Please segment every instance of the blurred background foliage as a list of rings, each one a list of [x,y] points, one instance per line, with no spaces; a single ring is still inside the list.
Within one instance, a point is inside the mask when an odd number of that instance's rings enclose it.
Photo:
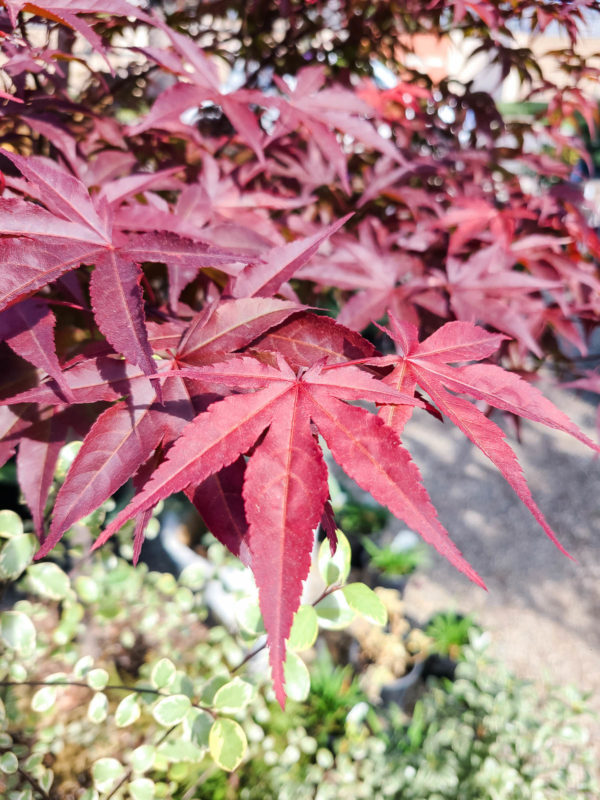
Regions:
[[[73,528],[48,562],[32,561],[37,544],[29,523],[12,510],[0,511],[0,576],[2,583],[0,674],[0,788],[7,800],[31,798],[225,800],[375,798],[447,800],[592,800],[599,795],[586,728],[586,700],[576,689],[544,692],[516,678],[485,654],[490,639],[468,618],[444,611],[422,626],[403,615],[401,590],[378,586],[379,569],[352,565],[352,548],[341,532],[335,557],[325,541],[315,556],[315,571],[324,589],[298,613],[290,639],[286,676],[290,698],[284,712],[276,703],[267,676],[260,615],[250,573],[206,533],[196,550],[184,547],[188,564],[167,573],[131,563],[131,532],[126,526],[112,545],[90,554],[89,545],[117,504],[112,500]],[[155,517],[148,530],[154,547],[162,547],[169,509],[161,507],[163,534]],[[69,444],[60,457],[54,492],[77,448]],[[375,592],[353,579],[366,577]]]

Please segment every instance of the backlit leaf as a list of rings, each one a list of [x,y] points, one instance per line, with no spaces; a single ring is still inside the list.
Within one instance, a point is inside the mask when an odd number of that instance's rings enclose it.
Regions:
[[[123,766],[117,759],[110,757],[97,759],[92,767],[92,775],[95,787],[102,792],[106,792],[113,788],[117,780],[121,777],[124,770]]]
[[[119,727],[125,727],[136,721],[140,715],[140,707],[135,694],[130,694],[121,700],[116,709],[115,714],[115,724]]]
[[[2,611],[0,614],[0,636],[6,647],[14,651],[24,658],[29,657],[35,649],[36,641],[36,632],[33,623],[27,615],[21,612],[13,611]]]
[[[335,554],[332,556],[329,540],[324,540],[320,545],[319,550],[318,561],[319,571],[323,579],[328,586],[336,584],[341,585],[346,581],[350,570],[351,562],[351,550],[350,545],[346,537],[341,530],[336,529],[337,544]]]
[[[27,570],[27,583],[30,591],[40,596],[55,600],[60,600],[67,596],[70,590],[70,580],[66,573],[57,565],[50,562],[34,564]]]
[[[363,583],[352,583],[343,587],[342,591],[347,602],[350,607],[359,614],[375,624],[383,626],[387,621],[387,612],[382,602],[375,592]]]
[[[184,719],[192,704],[186,695],[174,695],[160,699],[155,705],[152,710],[152,715],[157,722],[165,727],[169,727],[179,723]]]
[[[17,534],[3,544],[0,548],[0,579],[9,580],[14,580],[23,572],[30,562],[36,549],[36,542],[35,537],[30,534]]]
[[[287,645],[288,650],[299,651],[305,650],[312,647],[318,635],[318,618],[315,609],[311,606],[305,605],[301,605],[298,609],[294,617]]]
[[[308,697],[310,690],[310,674],[303,660],[294,652],[288,651],[284,669],[284,676],[286,693],[289,698],[298,702],[304,702]]]
[[[234,713],[246,707],[252,698],[254,690],[250,684],[238,677],[236,677],[219,688],[215,694],[212,705],[215,710],[222,713]]]
[[[243,730],[239,724],[233,720],[219,717],[212,725],[209,737],[209,747],[211,755],[217,765],[228,772],[235,770],[242,762],[247,750],[247,741]]]

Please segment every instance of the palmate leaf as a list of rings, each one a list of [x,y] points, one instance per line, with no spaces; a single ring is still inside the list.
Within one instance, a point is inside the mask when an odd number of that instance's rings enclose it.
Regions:
[[[196,486],[186,488],[186,495],[195,506],[212,534],[248,567],[251,561],[247,538],[248,527],[242,494],[246,467],[245,459],[240,456],[237,460],[212,475]]]
[[[302,310],[302,306],[295,303],[274,298],[264,298],[256,297],[222,301],[214,307],[207,307],[193,318],[177,349],[178,360],[192,365],[208,363],[220,359],[223,354],[236,351],[249,344],[267,331],[283,321],[295,312]]]
[[[272,249],[269,253],[264,264],[251,264],[238,278],[234,284],[232,293],[237,297],[269,297],[276,293],[287,280],[295,275],[309,260],[317,251],[320,245],[338,230],[353,214],[348,214],[323,230],[305,239],[301,239]]]
[[[32,156],[25,158],[3,149],[3,155],[10,159],[32,186],[34,196],[42,198],[52,211],[21,200],[0,200],[0,233],[10,236],[0,242],[0,256],[3,262],[3,284],[0,290],[0,310],[15,303],[82,264],[94,265],[90,288],[93,310],[98,327],[112,346],[147,375],[156,374],[146,327],[141,286],[142,272],[139,265],[145,261],[158,261],[166,264],[172,277],[171,302],[176,303],[179,293],[202,267],[216,267],[237,273],[244,258],[239,252],[204,245],[170,234],[126,235],[118,231],[114,232],[103,218],[84,184],[60,166],[44,158]]]
[[[104,55],[106,51],[102,40],[94,30],[92,26],[82,19],[79,14],[90,16],[98,13],[126,17],[131,17],[151,23],[152,19],[139,8],[123,0],[109,0],[100,7],[94,2],[83,0],[36,0],[32,3],[25,0],[2,0],[1,5],[5,6],[9,14],[12,24],[16,25],[19,12],[26,12],[61,24],[81,34],[89,43],[93,49]]]
[[[263,149],[266,138],[254,113],[248,105],[264,99],[260,93],[245,90],[226,93],[221,91],[219,77],[216,66],[192,40],[165,26],[165,31],[170,38],[177,55],[146,47],[145,52],[151,59],[168,66],[169,70],[187,78],[191,83],[180,82],[166,89],[158,98],[147,116],[129,131],[132,136],[153,127],[169,129],[181,126],[180,116],[185,110],[209,101],[221,107],[240,136],[254,151],[259,161],[264,161]]]
[[[300,600],[301,586],[309,571],[314,529],[323,515],[328,495],[325,465],[309,423],[314,422],[339,462],[359,484],[417,531],[468,576],[481,584],[481,579],[465,561],[440,524],[416,468],[394,432],[369,411],[345,404],[344,400],[421,405],[419,401],[392,388],[356,366],[341,364],[329,369],[318,363],[297,375],[280,356],[277,368],[241,355],[221,364],[185,370],[185,375],[195,373],[199,380],[253,392],[230,396],[210,406],[207,412],[199,414],[184,430],[146,486],[100,536],[94,546],[99,547],[128,519],[146,511],[161,499],[184,488],[192,498],[196,487],[238,460],[259,440],[250,457],[242,483],[247,531],[240,529],[240,540],[248,549],[250,563],[259,588],[260,603],[268,637],[275,690],[280,703],[285,702],[284,679],[285,642]],[[48,551],[42,546],[39,556]]]
[[[492,354],[506,337],[488,332],[467,322],[449,322],[419,344],[416,327],[396,319],[390,313],[391,330],[389,334],[399,346],[401,356],[381,358],[381,363],[396,364],[394,371],[384,380],[401,391],[412,391],[417,384],[426,391],[443,415],[450,419],[495,465],[552,541],[565,553],[554,532],[533,499],[514,452],[506,442],[504,432],[472,403],[452,393],[465,394],[498,408],[568,433],[600,453],[600,448],[578,429],[576,425],[535,388],[514,374],[490,364],[473,364],[465,366],[449,366],[453,363],[480,360]],[[383,420],[400,434],[409,416],[404,410],[384,408],[379,413]]]
[[[277,699],[283,707],[285,701],[283,668],[286,656],[285,641],[289,635],[294,615],[300,603],[302,583],[309,573],[315,529],[319,522],[328,493],[327,470],[323,457],[310,429],[310,418],[302,392],[290,392],[281,402],[265,437],[249,461],[243,492],[247,518],[249,522],[248,543],[252,558],[252,568],[259,591],[260,605],[270,644],[270,660]]]
[[[283,79],[275,76],[276,85],[286,97],[274,98],[274,103],[280,111],[280,117],[272,137],[276,138],[301,125],[309,131],[311,137],[328,160],[333,163],[346,191],[350,192],[347,170],[347,158],[341,148],[333,131],[337,129],[374,149],[388,155],[391,159],[403,161],[400,152],[391,141],[384,139],[364,117],[372,112],[372,108],[355,94],[339,86],[334,89],[324,87],[326,74],[323,66],[312,66],[301,69],[295,77],[295,86],[293,90]]]
[[[371,343],[357,333],[337,323],[332,319],[307,312],[296,316],[267,332],[254,345],[257,350],[281,354],[294,368],[309,367],[320,360],[325,359],[330,363],[338,363],[375,356],[378,351]]]
[[[29,299],[0,313],[0,339],[4,339],[13,351],[47,373],[55,380],[64,396],[65,400],[74,401],[67,381],[64,377],[56,352],[54,338],[54,330],[56,322],[55,316],[45,304]]]
[[[92,427],[70,468],[56,499],[51,529],[45,544],[51,548],[72,524],[95,509],[127,481],[156,448],[164,433],[152,405],[156,395],[148,381],[137,383],[128,399],[112,406],[103,413]]]
[[[228,3],[214,3],[214,25],[199,36],[170,28],[176,19],[154,8],[151,16],[123,0],[38,0],[1,0],[0,46],[7,82],[2,104],[6,146],[0,179],[0,373],[0,463],[17,451],[17,473],[39,536],[43,537],[48,488],[58,447],[71,432],[84,442],[58,496],[46,548],[132,475],[136,500],[120,518],[132,518],[135,561],[155,502],[182,488],[221,542],[255,570],[267,626],[277,693],[303,699],[310,683],[304,662],[291,657],[281,670],[290,618],[298,599],[317,520],[335,547],[335,527],[318,436],[349,474],[476,580],[442,527],[399,436],[417,406],[456,424],[491,459],[549,535],[554,536],[533,500],[504,434],[472,401],[487,403],[578,435],[574,427],[527,384],[489,364],[463,364],[492,356],[504,337],[454,322],[419,344],[415,325],[430,329],[438,319],[478,320],[518,341],[505,347],[516,370],[527,351],[549,355],[560,336],[583,351],[598,319],[598,237],[584,220],[579,196],[560,153],[578,146],[559,129],[581,109],[590,129],[595,123],[592,105],[571,83],[557,91],[543,117],[550,147],[539,153],[524,152],[522,134],[507,145],[503,122],[491,98],[467,85],[454,123],[445,122],[435,93],[407,78],[386,91],[358,84],[353,59],[368,56],[369,19],[352,14],[354,3],[337,3],[348,41],[333,43],[345,69],[330,65],[315,16],[314,65],[304,70],[296,36],[283,36],[272,69],[246,70],[246,86],[235,89],[243,64],[262,63],[265,41],[241,34],[256,29],[256,3],[248,4],[248,26],[238,33],[227,23],[235,48],[222,47]],[[499,62],[502,71],[531,75],[531,100],[550,89],[524,50],[486,39],[486,26],[497,32],[513,12],[532,30],[557,20],[574,40],[587,0],[527,14],[528,2],[501,13],[493,0],[431,0],[409,17],[381,3],[384,51],[397,34],[457,26],[483,34],[482,51]],[[384,359],[357,331],[378,320],[389,306],[399,355]],[[119,68],[119,81],[105,82],[101,60],[81,58],[65,25]],[[238,765],[245,746],[227,754],[234,724],[211,739],[212,754],[229,770]],[[333,627],[353,613],[339,591],[317,613]],[[321,258],[314,251],[342,222],[333,220],[359,208],[361,218],[329,241]],[[336,320],[310,312],[301,301],[340,305]],[[524,167],[551,189],[528,194],[520,178]],[[291,35],[295,4],[271,3]],[[161,31],[148,47],[127,47],[150,27]],[[127,128],[122,110],[151,109]],[[473,112],[478,122],[467,141],[461,120]],[[72,82],[73,69],[86,66],[90,80]],[[110,791],[119,776],[93,774]],[[115,93],[115,102],[97,105],[104,87]],[[566,56],[574,81],[587,76]],[[35,575],[50,575],[54,565],[38,564]],[[92,716],[107,714],[103,696]],[[223,58],[232,69],[224,85]]]
[[[22,434],[17,457],[17,472],[19,484],[32,515],[35,531],[41,542],[44,537],[44,512],[50,488],[52,484],[59,453],[67,438],[69,417],[69,408],[63,411],[53,407],[46,416]]]
[[[72,395],[72,403],[79,404],[106,401],[110,402],[119,400],[130,391],[133,385],[139,382],[147,382],[147,378],[141,369],[114,355],[107,355],[81,360],[64,370],[63,376]],[[65,402],[57,383],[51,379],[43,382],[38,386],[26,390],[1,401],[0,404],[33,403],[45,405],[60,405]],[[156,369],[160,372],[160,366]]]

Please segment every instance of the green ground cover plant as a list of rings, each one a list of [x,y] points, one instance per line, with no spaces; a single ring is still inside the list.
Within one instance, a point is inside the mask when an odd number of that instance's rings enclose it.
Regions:
[[[0,612],[0,785],[8,800],[56,798],[139,800],[164,797],[177,800],[285,798],[431,798],[437,800],[502,800],[556,798],[593,799],[597,790],[587,745],[585,699],[574,690],[543,695],[486,657],[486,638],[472,628],[470,642],[463,647],[455,681],[429,687],[410,717],[398,708],[372,705],[359,685],[360,677],[350,665],[336,664],[317,634],[320,622],[327,630],[347,628],[357,608],[372,622],[385,624],[385,611],[377,595],[359,584],[346,584],[325,597],[339,602],[301,606],[291,633],[285,672],[290,700],[284,713],[279,707],[261,661],[264,633],[256,598],[239,590],[242,570],[216,541],[209,548],[210,561],[235,572],[224,583],[230,602],[236,606],[237,632],[211,622],[204,594],[207,584],[206,566],[191,565],[179,576],[151,571],[104,549],[86,557],[85,545],[66,538],[55,554],[72,565],[66,572],[57,562],[32,563],[35,540],[13,512],[0,512],[0,571],[5,591],[16,592],[13,606]],[[325,542],[319,566],[332,587],[344,585],[349,567],[349,549],[343,538],[333,560]],[[79,531],[83,543],[102,522],[103,509]],[[126,554],[129,543],[126,530],[120,540]]]
[[[594,388],[598,376],[585,368],[598,324],[600,242],[579,184],[593,166],[580,134],[593,132],[598,112],[591,88],[600,74],[579,48],[583,30],[600,9],[597,0],[569,3],[485,0],[389,0],[148,2],[69,0],[2,0],[0,9],[0,464],[16,458],[16,472],[39,541],[35,559],[47,558],[66,532],[129,483],[134,496],[98,533],[92,545],[98,548],[132,519],[133,558],[138,559],[154,506],[180,492],[187,496],[218,540],[253,570],[266,631],[272,679],[280,704],[284,705],[286,644],[311,562],[314,530],[319,526],[337,546],[325,451],[367,492],[480,586],[485,580],[450,539],[402,439],[405,427],[425,413],[457,426],[491,460],[549,537],[564,550],[535,501],[504,432],[490,415],[490,408],[570,434],[595,451],[599,447],[534,387],[542,366]],[[507,112],[468,75],[479,59],[498,84],[512,75],[527,113]],[[54,469],[62,444],[83,441],[57,494],[50,497]],[[563,46],[540,59],[533,45],[559,33]],[[457,47],[466,67],[453,74],[448,53]],[[444,68],[431,67],[427,54],[432,48]]]

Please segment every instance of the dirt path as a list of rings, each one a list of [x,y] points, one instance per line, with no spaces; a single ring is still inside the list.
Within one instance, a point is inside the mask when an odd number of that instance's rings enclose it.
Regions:
[[[600,715],[600,462],[582,445],[561,433],[550,431],[532,423],[523,423],[521,447],[509,434],[509,440],[518,455],[536,502],[576,563],[565,558],[551,542],[491,463],[446,422],[442,431],[440,422],[420,416],[420,423],[406,430],[405,443],[414,455],[441,518],[460,549],[485,580],[489,591],[485,592],[469,582],[435,553],[428,568],[409,581],[405,597],[409,614],[424,620],[434,611],[453,608],[464,613],[472,613],[493,637],[493,652],[522,677],[559,684],[571,683],[593,693],[592,706]],[[594,406],[571,392],[544,388],[544,392],[596,441]],[[600,722],[595,731],[600,761]]]

